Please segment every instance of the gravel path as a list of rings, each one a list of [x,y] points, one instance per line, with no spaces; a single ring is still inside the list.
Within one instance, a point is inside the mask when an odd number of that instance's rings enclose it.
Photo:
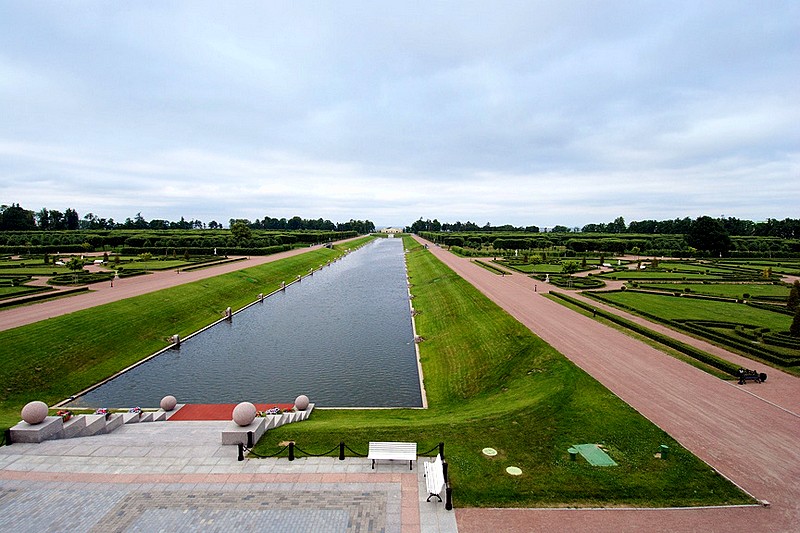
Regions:
[[[580,510],[496,509],[457,509],[459,531],[468,533],[483,531],[628,531],[644,529],[648,531],[798,531],[800,516],[800,417],[796,409],[800,391],[800,380],[772,369],[767,383],[741,386],[718,379],[626,335],[545,298],[549,286],[523,275],[498,276],[427,242],[433,254],[526,326],[703,460],[757,498],[771,502],[771,508],[634,510],[626,509]],[[779,384],[780,396],[769,392]]]

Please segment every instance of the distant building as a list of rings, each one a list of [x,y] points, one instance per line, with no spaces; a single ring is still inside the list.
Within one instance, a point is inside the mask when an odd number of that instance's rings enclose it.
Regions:
[[[382,233],[391,234],[398,234],[403,232],[403,230],[398,228],[388,227],[387,228],[383,228],[379,231]]]

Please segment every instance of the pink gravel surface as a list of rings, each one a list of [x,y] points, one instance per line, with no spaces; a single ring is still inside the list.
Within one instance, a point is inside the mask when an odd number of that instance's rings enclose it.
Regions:
[[[673,437],[689,450],[758,499],[770,501],[771,507],[644,510],[619,509],[583,510],[545,509],[457,509],[458,530],[463,533],[491,531],[663,531],[800,531],[800,414],[796,411],[800,394],[800,379],[770,368],[767,383],[741,386],[714,377],[626,335],[545,298],[549,286],[520,274],[499,276],[427,242],[431,252],[462,277],[626,402]]]

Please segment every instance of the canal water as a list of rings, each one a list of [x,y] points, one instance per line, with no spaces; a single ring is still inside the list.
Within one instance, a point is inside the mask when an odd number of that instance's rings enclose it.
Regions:
[[[304,394],[319,407],[420,407],[422,403],[409,303],[402,239],[377,239],[365,246],[297,283],[234,315],[231,322],[222,322],[182,342],[180,348],[166,352],[87,393],[70,404],[75,407],[154,407],[164,395],[173,394],[180,403],[235,403],[246,401],[257,403],[292,403],[298,395]]]

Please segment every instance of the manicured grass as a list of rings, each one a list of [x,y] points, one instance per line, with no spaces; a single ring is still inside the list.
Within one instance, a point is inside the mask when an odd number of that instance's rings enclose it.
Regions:
[[[221,318],[227,306],[236,310],[255,300],[259,293],[268,293],[278,288],[281,281],[288,281],[341,255],[341,251],[318,247],[304,254],[283,260],[116,302],[9,330],[0,333],[0,429],[9,427],[19,421],[20,408],[29,401],[38,399],[50,404],[56,403],[134,363],[168,345],[170,336],[177,333],[183,337]]]
[[[653,283],[642,283],[638,288],[645,289],[657,289],[669,291],[682,291],[687,288],[693,293],[705,295],[732,298],[743,298],[743,294],[749,294],[751,298],[768,297],[779,297],[788,298],[790,287],[768,283],[732,283],[728,284],[722,283],[714,283],[704,284],[694,283],[690,284],[670,283],[663,284]]]
[[[652,279],[659,280],[663,279],[686,280],[724,280],[720,275],[708,275],[701,273],[671,272],[662,271],[634,270],[629,271],[622,271],[606,272],[597,276],[601,277],[622,280],[645,280]]]
[[[194,264],[194,262],[182,260],[173,260],[161,260],[137,261],[124,265],[126,269],[161,270],[164,270],[181,267]],[[109,269],[114,269],[113,263],[104,266]]]
[[[41,292],[43,288],[39,287],[17,286],[12,287],[10,286],[0,286],[0,299],[8,298],[12,298],[20,296],[31,293]]]
[[[410,239],[406,241],[407,261],[414,299],[417,333],[425,339],[419,346],[429,410],[317,410],[308,421],[268,431],[255,448],[259,454],[275,454],[282,442],[292,440],[307,453],[325,453],[342,441],[358,453],[366,453],[368,441],[416,441],[421,453],[444,441],[455,506],[516,507],[520,506],[603,505],[662,506],[752,503],[745,495],[536,336]],[[582,460],[571,462],[567,450],[573,444],[603,442],[620,466],[613,468],[594,468]],[[660,444],[668,445],[672,454],[668,462],[653,458]],[[521,467],[523,475],[515,478],[504,473],[506,466]],[[480,453],[483,447],[493,447],[500,453],[492,459]]]
[[[628,306],[634,309],[655,315],[666,320],[684,319],[689,320],[703,320],[732,322],[770,328],[774,331],[787,331],[792,321],[790,316],[731,302],[704,300],[630,291],[600,293],[603,300]]]

